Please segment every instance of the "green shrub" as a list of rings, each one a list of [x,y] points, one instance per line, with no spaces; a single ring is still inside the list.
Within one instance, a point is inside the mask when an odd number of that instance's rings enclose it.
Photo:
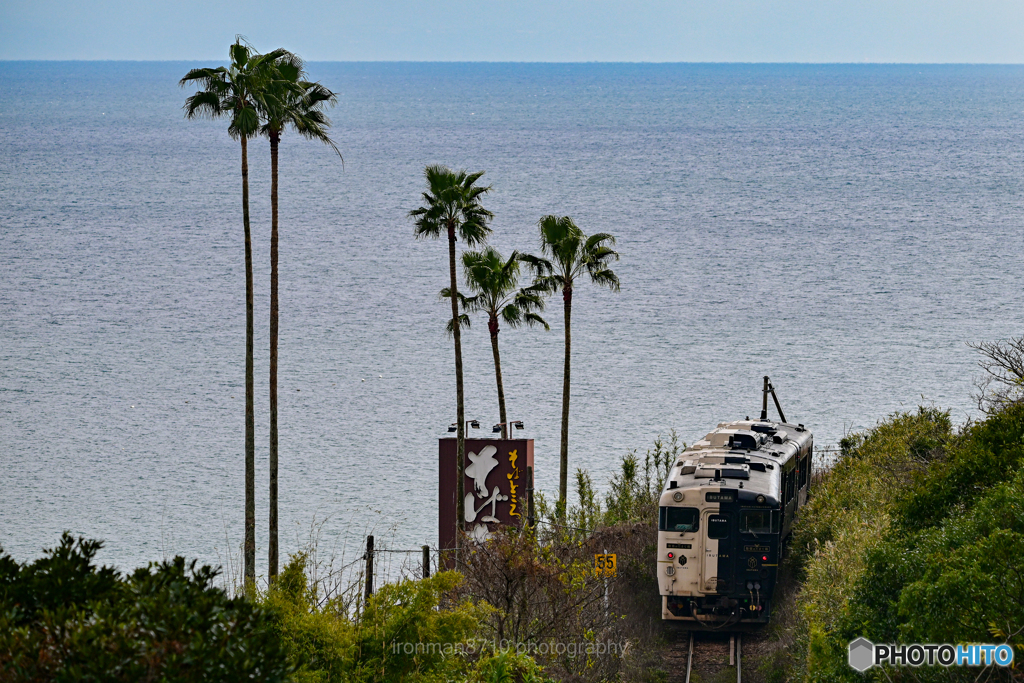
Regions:
[[[800,643],[806,654],[803,669],[809,681],[854,680],[860,677],[845,665],[845,645],[860,635],[876,642],[1012,642],[1023,656],[1019,634],[1024,630],[1024,408],[1017,405],[952,434],[946,413],[922,409],[915,414],[899,413],[865,434],[844,440],[844,456],[826,477],[796,525],[792,563],[803,571],[805,580],[798,598],[802,618]],[[924,668],[913,670],[872,671],[868,677],[877,680],[950,680],[975,678],[976,672]]]
[[[853,632],[867,637],[850,606],[864,596],[865,574],[873,566],[870,559],[882,552],[893,508],[911,485],[927,470],[929,463],[943,457],[952,433],[948,413],[923,407],[915,412],[896,413],[866,433],[846,438],[842,444],[842,456],[817,486],[794,526],[787,566],[804,580],[797,598],[798,619],[796,641],[804,655],[796,657],[796,677],[804,674],[813,681],[853,680],[855,672],[845,665],[846,646]],[[886,585],[879,587],[879,602],[893,599]],[[895,565],[882,563],[873,567],[891,569]]]
[[[465,680],[471,673],[475,650],[472,641],[481,620],[491,611],[485,604],[450,600],[463,577],[455,572],[442,572],[424,580],[409,580],[381,586],[364,605],[361,614],[348,614],[335,600],[318,605],[317,595],[307,581],[306,570],[307,554],[299,554],[292,557],[282,573],[259,599],[273,616],[273,629],[287,649],[299,681],[322,683],[333,681],[426,681]]]
[[[957,510],[969,507],[983,495],[986,489],[1006,479],[1024,464],[1024,404],[1017,403],[983,421],[967,426],[955,441],[948,457],[932,463],[926,475],[897,507],[895,524],[905,530],[917,530],[941,524],[946,517]]]
[[[102,543],[73,538],[65,532],[58,547],[46,551],[47,556],[29,564],[20,565],[4,554],[0,558],[0,678],[6,681],[236,681],[240,680],[285,681],[290,672],[286,654],[269,628],[266,612],[246,599],[232,599],[212,585],[217,572],[206,566],[198,569],[180,558],[142,568],[124,578],[108,567],[96,568],[93,560]]]

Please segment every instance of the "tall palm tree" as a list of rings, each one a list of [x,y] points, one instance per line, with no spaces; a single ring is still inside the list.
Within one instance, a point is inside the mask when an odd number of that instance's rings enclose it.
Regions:
[[[284,51],[275,63],[275,78],[268,82],[266,96],[262,101],[261,113],[265,121],[259,132],[269,139],[271,156],[271,197],[272,223],[270,253],[271,260],[269,401],[270,421],[269,460],[269,513],[268,576],[272,578],[278,575],[279,554],[278,549],[278,418],[277,390],[279,316],[278,282],[279,226],[278,197],[278,153],[282,133],[288,125],[305,138],[322,142],[342,156],[327,131],[331,123],[324,111],[325,107],[336,103],[337,96],[321,84],[300,80],[304,74],[302,61],[292,53]]]
[[[179,85],[197,84],[201,89],[185,101],[184,109],[187,119],[229,117],[228,133],[234,139],[241,140],[242,201],[246,284],[245,431],[245,528],[243,550],[244,578],[247,584],[255,581],[255,527],[254,456],[255,447],[253,354],[254,340],[253,278],[249,204],[247,141],[259,132],[260,121],[258,111],[262,104],[265,86],[272,77],[274,63],[284,55],[279,50],[261,56],[239,38],[229,49],[230,65],[226,67],[192,69],[179,81]]]
[[[456,240],[460,237],[467,246],[472,247],[485,241],[491,230],[487,225],[494,215],[480,204],[480,196],[491,190],[490,186],[475,186],[483,171],[470,174],[463,170],[453,171],[444,165],[430,165],[424,171],[428,190],[422,194],[424,205],[410,212],[409,216],[415,220],[415,237],[436,239],[446,236],[448,240],[450,285],[449,290],[452,314],[452,333],[454,337],[457,405],[457,448],[456,517],[461,530],[464,518],[465,415],[459,305],[456,271]]]
[[[598,233],[588,237],[568,216],[547,215],[538,220],[542,251],[549,259],[523,255],[522,260],[531,265],[537,277],[535,283],[550,292],[561,289],[563,299],[565,332],[559,485],[558,516],[564,517],[566,507],[568,460],[568,427],[570,394],[572,297],[576,281],[587,274],[594,284],[608,287],[614,291],[619,291],[620,281],[608,264],[620,257],[608,244],[615,244],[615,238],[607,233]]]
[[[533,311],[543,310],[545,287],[541,283],[524,288],[518,288],[521,258],[519,253],[514,251],[506,261],[494,247],[487,247],[481,251],[467,251],[462,254],[463,269],[466,283],[475,296],[469,297],[460,297],[463,309],[472,312],[481,311],[487,314],[496,378],[500,418],[503,439],[508,439],[508,424],[498,342],[499,319],[513,329],[525,324],[529,326],[542,325],[546,330],[550,328],[546,321]],[[452,296],[449,287],[440,291],[443,298]],[[454,326],[449,320],[448,330],[452,331]]]

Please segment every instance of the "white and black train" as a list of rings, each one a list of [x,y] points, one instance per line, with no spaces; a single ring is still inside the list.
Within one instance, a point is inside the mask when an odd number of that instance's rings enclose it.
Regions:
[[[813,435],[801,424],[787,424],[769,380],[766,376],[761,419],[723,423],[684,451],[670,471],[659,503],[658,577],[664,619],[714,627],[736,629],[768,623],[783,544],[790,533],[797,510],[807,502],[813,453]],[[780,415],[779,423],[767,420],[767,397],[770,392]]]

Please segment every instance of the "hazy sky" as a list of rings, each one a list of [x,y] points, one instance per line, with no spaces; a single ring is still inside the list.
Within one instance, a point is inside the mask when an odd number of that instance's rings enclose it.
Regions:
[[[76,0],[1,0],[0,5],[0,59],[222,60],[236,32],[245,35],[260,51],[283,45],[310,60],[569,61],[928,62],[1024,63],[1024,0],[521,0],[393,0],[373,3],[348,0],[316,0],[301,2],[229,2],[225,0]]]

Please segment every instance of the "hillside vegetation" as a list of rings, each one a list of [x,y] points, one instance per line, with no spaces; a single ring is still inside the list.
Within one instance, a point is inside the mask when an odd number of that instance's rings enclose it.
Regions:
[[[795,528],[787,563],[798,579],[794,602],[780,611],[773,635],[789,645],[761,667],[769,679],[821,681],[979,680],[979,668],[874,668],[862,675],[847,666],[847,644],[861,635],[876,643],[1012,643],[1017,662],[1024,653],[1024,407],[1019,402],[956,431],[947,413],[932,408],[896,413],[867,432],[843,439],[839,462],[823,476]],[[1013,672],[992,670],[981,677],[1009,678]]]

